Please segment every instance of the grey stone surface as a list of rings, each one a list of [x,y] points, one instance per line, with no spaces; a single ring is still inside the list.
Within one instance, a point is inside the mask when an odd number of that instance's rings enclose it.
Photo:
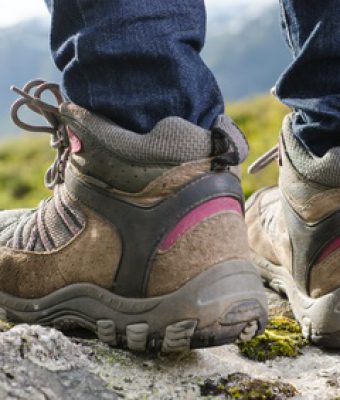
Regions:
[[[292,310],[289,303],[288,299],[280,296],[277,293],[270,289],[266,288],[266,293],[268,301],[269,307],[269,317],[279,316],[283,316],[294,319],[294,316]]]
[[[89,370],[90,363],[81,346],[74,343],[56,330],[37,326],[19,325],[6,332],[0,334],[0,399],[25,399],[29,400],[52,399],[115,399],[116,395],[111,390],[107,389],[106,384]]]
[[[1,333],[9,327],[0,324],[0,399],[113,399],[117,398],[162,400],[173,399],[201,399],[199,384],[208,378],[217,379],[236,372],[245,373],[254,378],[279,380],[293,384],[299,392],[298,399],[314,400],[330,400],[340,396],[340,355],[336,352],[331,353],[314,347],[306,347],[297,359],[282,358],[261,363],[245,359],[234,345],[196,351],[170,356],[153,356],[139,355],[113,349],[97,340],[89,339],[69,338],[54,329],[35,326],[20,325]],[[271,312],[285,314],[290,312],[288,303],[269,292]]]

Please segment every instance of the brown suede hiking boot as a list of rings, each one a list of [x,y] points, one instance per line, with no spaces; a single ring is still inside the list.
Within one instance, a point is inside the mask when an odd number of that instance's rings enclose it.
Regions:
[[[296,318],[302,326],[304,335],[316,343],[331,347],[340,347],[340,148],[333,148],[321,158],[312,155],[293,137],[291,125],[291,115],[284,121],[280,144],[280,175],[278,188],[266,188],[257,192],[246,203],[246,221],[253,260],[256,264],[261,275],[272,288],[287,295]],[[275,151],[267,154],[254,168],[260,168],[275,155]]]
[[[23,104],[44,115],[52,125],[49,129],[53,136],[53,144],[58,150],[58,157],[47,175],[47,185],[54,188],[53,196],[34,210],[0,212],[0,306],[3,315],[12,321],[54,325],[61,328],[84,327],[96,333],[100,339],[114,346],[140,351],[160,351],[169,352],[225,344],[239,338],[248,339],[264,329],[266,322],[266,301],[261,280],[251,262],[243,213],[243,198],[236,167],[229,167],[240,163],[246,156],[247,146],[243,136],[227,117],[220,116],[212,133],[179,118],[172,117],[161,120],[149,134],[138,135],[73,104],[62,102],[56,87],[39,81],[29,84],[21,93],[23,97],[13,108],[14,120],[26,129],[41,130],[24,124],[18,119],[17,111]],[[51,90],[61,103],[59,108],[48,106],[39,99],[45,90]],[[30,98],[29,91],[34,91],[34,96]]]

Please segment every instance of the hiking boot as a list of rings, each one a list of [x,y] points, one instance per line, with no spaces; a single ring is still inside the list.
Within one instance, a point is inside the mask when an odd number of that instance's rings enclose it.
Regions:
[[[96,333],[101,340],[113,346],[137,351],[172,352],[230,343],[239,338],[246,340],[264,329],[267,316],[265,295],[260,277],[251,262],[243,211],[243,198],[237,166],[247,155],[246,141],[240,132],[226,116],[219,117],[211,133],[178,117],[170,117],[160,121],[149,134],[139,135],[118,126],[112,122],[73,104],[62,101],[56,86],[37,81],[30,84],[21,91],[15,88],[23,97],[13,108],[13,117],[18,125],[31,130],[44,130],[22,123],[17,114],[19,108],[25,105],[45,116],[52,126],[47,129],[52,135],[52,143],[58,150],[58,157],[46,176],[46,184],[54,190],[53,197],[43,202],[34,210],[7,211],[0,213],[1,230],[0,235],[0,305],[3,315],[12,321],[53,325],[64,329],[84,327]],[[46,90],[52,91],[60,103],[58,108],[47,105],[39,99]]]
[[[304,335],[315,343],[331,347],[340,347],[340,148],[332,148],[321,158],[314,156],[301,145],[292,133],[292,116],[288,116],[284,122],[279,146],[280,162],[279,187],[266,188],[255,193],[246,204],[246,220],[253,261],[255,262],[261,275],[273,289],[287,295],[296,318],[302,326]],[[275,149],[253,166],[253,170],[259,169],[275,157]]]

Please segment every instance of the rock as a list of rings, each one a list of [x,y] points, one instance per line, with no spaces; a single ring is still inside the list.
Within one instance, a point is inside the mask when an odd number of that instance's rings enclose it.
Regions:
[[[105,383],[89,371],[90,363],[81,346],[76,344],[55,329],[45,328],[38,326],[18,325],[4,333],[0,334],[0,399],[33,399],[37,400],[44,399],[64,399],[68,398],[77,399],[112,399],[116,398],[115,394],[106,388]]]
[[[22,360],[19,365],[5,362],[0,358],[0,399],[43,400],[77,399],[81,400],[85,399],[94,400],[103,399],[112,400],[117,398],[113,392],[107,389],[102,381],[89,372],[83,369],[75,368],[68,372],[62,371],[50,371],[27,360]]]
[[[135,354],[111,348],[95,339],[70,338],[55,329],[24,325],[12,327],[0,324],[0,348],[0,399],[54,399],[116,399],[117,397],[127,399],[170,400],[174,399],[187,400],[203,398],[201,390],[206,382],[215,383],[222,391],[216,398],[231,398],[225,389],[233,388],[233,395],[241,399],[252,399],[254,385],[263,389],[280,393],[280,399],[289,398],[294,386],[298,392],[297,399],[307,399],[328,400],[340,397],[340,355],[310,346],[303,347],[294,358],[281,357],[263,362],[252,361],[244,357],[236,345],[193,351],[172,356]],[[271,302],[281,314],[287,311],[287,302],[280,303],[280,297],[271,294]],[[284,388],[288,389],[285,394]]]
[[[60,332],[54,329],[46,328],[38,326],[31,326],[23,324],[14,327],[8,331],[0,335],[0,346],[2,355],[8,363],[14,364],[19,363],[24,359],[30,361],[34,364],[42,367],[50,371],[68,371],[74,368],[83,368],[87,366],[88,361],[82,350],[81,346],[74,344]]]
[[[294,316],[290,305],[288,299],[282,296],[270,289],[266,288],[266,293],[268,301],[269,313],[269,317],[283,316],[294,320]]]
[[[219,396],[223,395],[228,398],[232,399],[271,400],[279,400],[291,398],[298,394],[296,389],[292,385],[276,381],[267,381],[259,379],[252,379],[248,374],[236,373],[235,374],[231,374],[226,378],[221,378],[216,381],[209,379],[205,381],[203,385],[201,385],[201,396]]]

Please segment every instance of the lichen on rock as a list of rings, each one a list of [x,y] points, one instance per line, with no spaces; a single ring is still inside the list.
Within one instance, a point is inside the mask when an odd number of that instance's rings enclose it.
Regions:
[[[303,337],[301,329],[298,323],[291,319],[281,316],[272,318],[263,334],[254,338],[248,342],[243,342],[237,343],[242,354],[251,359],[262,362],[271,359],[282,356],[285,357],[296,357],[301,353],[301,349],[308,344],[308,341]]]
[[[35,400],[71,398],[77,400],[83,399],[94,400],[99,399],[112,400],[117,398],[116,394],[111,390],[107,388],[105,382],[90,371],[91,363],[81,345],[77,344],[57,330],[39,326],[22,324],[11,327],[0,334],[0,399],[10,399]]]
[[[201,385],[201,396],[223,396],[228,399],[251,400],[281,400],[294,397],[297,393],[296,388],[290,384],[277,381],[267,381],[259,379],[252,379],[249,375],[241,373],[234,373],[236,374],[231,374],[226,378],[220,378],[216,381],[208,379]]]
[[[5,332],[11,329],[14,325],[6,321],[4,321],[0,319],[0,333],[3,332]]]
[[[83,368],[88,362],[83,352],[81,347],[73,343],[60,332],[54,329],[46,328],[40,326],[23,324],[16,326],[0,335],[0,346],[3,356],[7,363],[19,364],[24,358],[35,364],[45,368],[51,371],[67,371],[76,367]]]

